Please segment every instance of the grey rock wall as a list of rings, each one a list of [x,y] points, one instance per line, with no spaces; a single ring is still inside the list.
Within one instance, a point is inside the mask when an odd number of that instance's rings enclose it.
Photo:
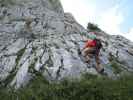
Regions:
[[[90,34],[79,24],[78,24],[72,15],[68,13],[64,13],[64,12],[60,3],[58,0],[16,0],[14,4],[4,5],[0,4],[0,84],[4,84],[6,86],[14,86],[15,88],[19,88],[26,85],[31,78],[33,78],[36,72],[40,73],[50,81],[57,81],[67,77],[68,78],[78,78],[84,73],[98,74],[94,67],[95,65],[95,61],[93,61],[89,64],[87,64],[83,61],[82,56],[77,52],[83,47],[84,43],[83,41],[87,39],[87,35]],[[132,51],[133,47],[132,43],[125,39],[120,36],[110,36],[105,33],[101,32],[99,37],[102,41],[104,46],[100,55],[101,59],[101,64],[104,66],[109,77],[112,77],[114,74],[112,69],[106,68],[106,64],[110,64],[109,57],[110,52],[114,57],[117,57],[119,62],[123,62],[124,69],[132,72],[133,68],[133,58]],[[84,32],[86,34],[80,34]]]

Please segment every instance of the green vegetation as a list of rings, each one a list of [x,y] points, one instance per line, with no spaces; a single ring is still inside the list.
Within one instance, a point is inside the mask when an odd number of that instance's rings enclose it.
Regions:
[[[112,61],[111,64],[112,67],[115,74],[120,74],[118,73],[122,72],[122,70],[123,66],[117,62],[116,61]]]
[[[109,56],[109,58],[108,58],[110,62],[110,66],[111,66],[115,74],[120,74],[124,69],[123,70],[124,66],[125,65],[123,65],[118,61],[117,57],[116,57],[110,53]]]
[[[11,72],[9,76],[2,82],[5,87],[12,81],[16,74],[16,72]]]
[[[88,23],[87,29],[91,31],[101,31],[101,30],[97,25],[92,23]]]
[[[36,71],[34,68],[36,63],[38,59],[39,58],[34,58],[34,60],[29,67],[29,72],[31,73],[35,73]]]
[[[33,80],[31,80],[30,84],[26,87],[16,91],[11,90],[0,87],[0,100],[133,100],[133,94],[132,96],[133,90],[133,85],[132,87],[133,81],[133,80],[132,76],[123,77],[117,80],[112,80],[108,78],[104,77],[99,77],[92,75],[87,75],[89,74],[83,75],[83,77],[81,80],[69,81],[67,79],[60,82],[62,83],[49,83],[40,73],[36,73],[36,75]]]
[[[16,63],[16,64],[14,68],[10,73],[7,78],[3,81],[3,83],[5,87],[12,81],[15,76],[17,72],[17,68],[20,60],[26,49],[26,47],[25,47],[21,49],[17,52],[16,56],[17,54]]]
[[[49,0],[51,3],[55,1],[53,0]]]
[[[15,4],[15,0],[0,0],[0,5],[3,6],[14,5]]]
[[[16,62],[16,66],[17,66],[20,60],[26,49],[26,47],[25,47],[21,49],[17,52],[16,56],[17,54]]]

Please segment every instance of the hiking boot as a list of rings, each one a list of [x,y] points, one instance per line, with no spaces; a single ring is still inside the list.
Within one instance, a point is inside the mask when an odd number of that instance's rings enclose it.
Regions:
[[[99,71],[98,72],[102,74],[103,72],[104,74],[104,68],[103,68]]]
[[[97,72],[99,73],[103,73],[104,72],[104,68],[96,68]]]
[[[87,63],[91,63],[89,62],[91,61],[86,59],[85,62]]]

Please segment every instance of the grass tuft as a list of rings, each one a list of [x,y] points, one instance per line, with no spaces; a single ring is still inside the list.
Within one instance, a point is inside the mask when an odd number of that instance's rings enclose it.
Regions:
[[[70,81],[66,79],[62,81],[59,83],[49,83],[40,73],[36,73],[36,75],[33,80],[32,79],[29,85],[28,85],[24,88],[22,88],[16,91],[8,91],[4,88],[0,88],[0,100],[23,100],[133,100],[133,94],[132,96],[133,91],[132,84],[133,84],[133,80],[132,75],[130,76],[121,77],[120,79],[116,80],[112,80],[106,77],[99,77],[92,75],[86,74],[79,80]]]

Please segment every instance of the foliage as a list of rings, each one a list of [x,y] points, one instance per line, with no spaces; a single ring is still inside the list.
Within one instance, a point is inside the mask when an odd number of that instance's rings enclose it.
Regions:
[[[0,0],[0,5],[3,6],[14,5],[15,4],[15,0]]]
[[[116,57],[110,53],[109,54],[109,58],[108,58],[110,62],[110,66],[112,67],[115,74],[118,74],[122,72],[123,70],[124,65],[123,65],[118,61],[117,57]]]
[[[16,65],[17,66],[20,60],[24,53],[26,49],[26,47],[25,47],[21,49],[17,52]]]
[[[26,87],[16,91],[10,90],[7,91],[5,88],[0,88],[0,100],[133,100],[133,97],[132,92],[133,94],[133,90],[132,83],[133,85],[133,80],[132,76],[123,77],[117,80],[112,80],[105,77],[98,77],[93,75],[85,74],[81,80],[73,81],[68,81],[67,79],[62,81],[60,82],[62,83],[52,83],[52,84],[47,81],[46,80],[41,74],[37,73],[33,80],[31,80],[31,83]]]
[[[111,64],[111,65],[113,69],[115,74],[120,74],[118,73],[122,72],[122,68],[123,66],[117,62],[116,61],[112,61]]]
[[[36,58],[34,58],[34,60],[29,67],[29,72],[31,73],[35,73],[36,71],[34,68],[36,63],[38,59]]]
[[[101,31],[101,30],[97,25],[92,23],[88,23],[87,29],[91,31]]]

